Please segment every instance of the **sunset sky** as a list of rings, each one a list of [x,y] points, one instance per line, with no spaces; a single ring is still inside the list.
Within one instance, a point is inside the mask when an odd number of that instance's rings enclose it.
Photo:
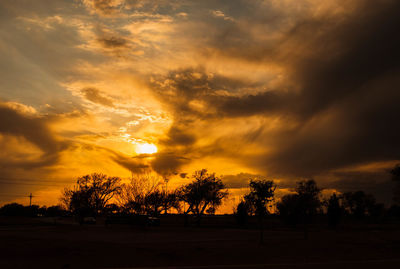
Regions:
[[[26,196],[32,193],[36,204],[56,204],[62,188],[75,182],[76,177],[95,172],[126,178],[149,168],[170,179],[171,187],[190,181],[178,175],[204,168],[222,177],[232,193],[231,204],[245,191],[249,179],[263,177],[275,180],[281,194],[287,192],[298,179],[313,178],[327,191],[363,190],[374,194],[381,202],[391,202],[392,185],[388,171],[400,160],[400,1],[393,0],[157,0],[0,0],[0,204],[16,201],[26,204],[29,200]]]

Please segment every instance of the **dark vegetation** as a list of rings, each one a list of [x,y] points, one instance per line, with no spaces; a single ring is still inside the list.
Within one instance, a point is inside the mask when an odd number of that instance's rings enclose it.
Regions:
[[[169,213],[175,215],[182,215],[185,225],[195,224],[199,226],[204,215],[214,215],[217,209],[229,194],[222,180],[213,173],[209,173],[204,169],[195,172],[192,176],[192,181],[174,190],[167,190],[168,180],[151,173],[146,173],[134,176],[129,183],[122,183],[120,178],[95,173],[78,178],[75,186],[71,188],[65,188],[60,199],[61,205],[48,207],[35,205],[25,206],[15,203],[7,204],[0,208],[0,215],[5,216],[52,217],[74,217],[76,221],[82,224],[86,218],[105,218],[111,220],[118,220],[134,216],[145,216],[156,218]],[[260,240],[263,240],[264,223],[266,219],[279,219],[282,225],[286,225],[303,228],[305,237],[307,238],[309,226],[316,223],[321,223],[322,218],[330,228],[335,228],[344,222],[353,221],[372,223],[381,223],[400,219],[399,193],[400,179],[400,165],[396,165],[390,172],[397,185],[394,191],[393,205],[388,208],[383,204],[376,201],[373,195],[360,191],[337,193],[333,193],[330,197],[323,199],[321,195],[322,189],[318,187],[316,182],[312,179],[298,181],[291,193],[276,199],[275,194],[276,186],[273,181],[265,180],[250,180],[248,193],[244,195],[236,207],[234,214],[237,227],[248,228],[253,221],[248,222],[254,218],[260,231]]]
[[[233,265],[233,268],[251,268],[251,264],[275,264],[275,268],[373,268],[380,266],[387,268],[398,268],[400,247],[400,208],[395,202],[390,208],[378,203],[372,195],[361,191],[334,193],[329,197],[322,197],[320,188],[314,180],[300,180],[290,193],[281,197],[275,197],[276,183],[268,180],[250,180],[249,190],[237,205],[233,215],[215,215],[216,210],[229,195],[223,181],[214,174],[202,170],[196,172],[188,183],[174,190],[167,190],[168,181],[150,173],[133,176],[130,182],[124,183],[118,178],[97,174],[88,175],[78,179],[75,186],[63,190],[60,205],[51,207],[25,206],[15,203],[7,204],[0,208],[0,260],[0,268],[106,268],[156,266],[181,266],[214,265]],[[398,165],[392,172],[394,181],[398,182]]]
[[[174,190],[167,190],[168,179],[163,179],[152,173],[133,175],[129,183],[122,183],[120,178],[95,173],[78,178],[75,186],[63,190],[60,205],[48,207],[40,207],[36,205],[26,206],[15,203],[7,204],[0,208],[0,216],[51,217],[63,217],[72,218],[77,223],[83,224],[102,219],[105,224],[125,224],[160,225],[162,221],[189,226],[193,225],[198,226],[203,224],[201,220],[207,215],[205,226],[210,223],[210,217],[215,215],[216,210],[229,195],[223,181],[213,173],[204,169],[196,172],[192,175],[192,181]],[[279,226],[302,230],[307,240],[310,228],[318,226],[334,229],[350,223],[382,224],[400,221],[399,191],[400,179],[400,166],[396,165],[390,172],[397,184],[394,190],[394,204],[389,207],[377,202],[372,194],[368,194],[362,191],[334,193],[329,198],[322,198],[321,190],[313,179],[298,181],[291,193],[277,199],[274,194],[277,187],[273,181],[265,180],[250,180],[248,193],[244,195],[236,207],[233,215],[215,216],[220,226],[235,227],[246,229],[259,228],[259,241],[263,243],[264,238],[263,234],[265,229]]]
[[[37,205],[25,206],[22,205],[17,203],[9,203],[11,204],[7,204],[0,208],[0,215],[5,216],[17,216],[38,217],[42,217],[40,216],[49,217],[53,217],[70,216],[70,212],[64,209],[60,206],[53,206],[47,207],[43,206],[41,207]]]

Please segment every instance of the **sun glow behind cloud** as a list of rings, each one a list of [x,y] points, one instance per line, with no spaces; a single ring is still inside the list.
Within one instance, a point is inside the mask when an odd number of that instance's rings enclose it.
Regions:
[[[152,154],[157,153],[158,150],[156,145],[147,143],[138,143],[135,148],[136,153],[141,154]]]

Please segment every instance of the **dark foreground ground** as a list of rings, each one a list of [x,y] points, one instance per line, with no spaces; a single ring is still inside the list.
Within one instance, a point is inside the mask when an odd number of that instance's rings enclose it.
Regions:
[[[39,223],[9,224],[0,224],[0,268],[341,268],[400,268],[400,231],[393,226],[358,229],[353,228],[336,231],[325,229],[315,229],[311,231],[308,240],[304,240],[302,231],[286,229],[265,230],[265,241],[263,245],[259,244],[259,234],[257,230],[251,230],[215,228],[185,228],[177,225],[145,228],[117,225],[106,227],[102,225],[43,225]]]

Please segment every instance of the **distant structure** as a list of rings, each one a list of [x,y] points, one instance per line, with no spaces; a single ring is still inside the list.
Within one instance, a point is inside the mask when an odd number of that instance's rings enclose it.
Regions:
[[[29,196],[26,196],[30,198],[29,205],[30,207],[32,204],[32,198],[36,196],[31,195],[33,194],[31,192]]]

